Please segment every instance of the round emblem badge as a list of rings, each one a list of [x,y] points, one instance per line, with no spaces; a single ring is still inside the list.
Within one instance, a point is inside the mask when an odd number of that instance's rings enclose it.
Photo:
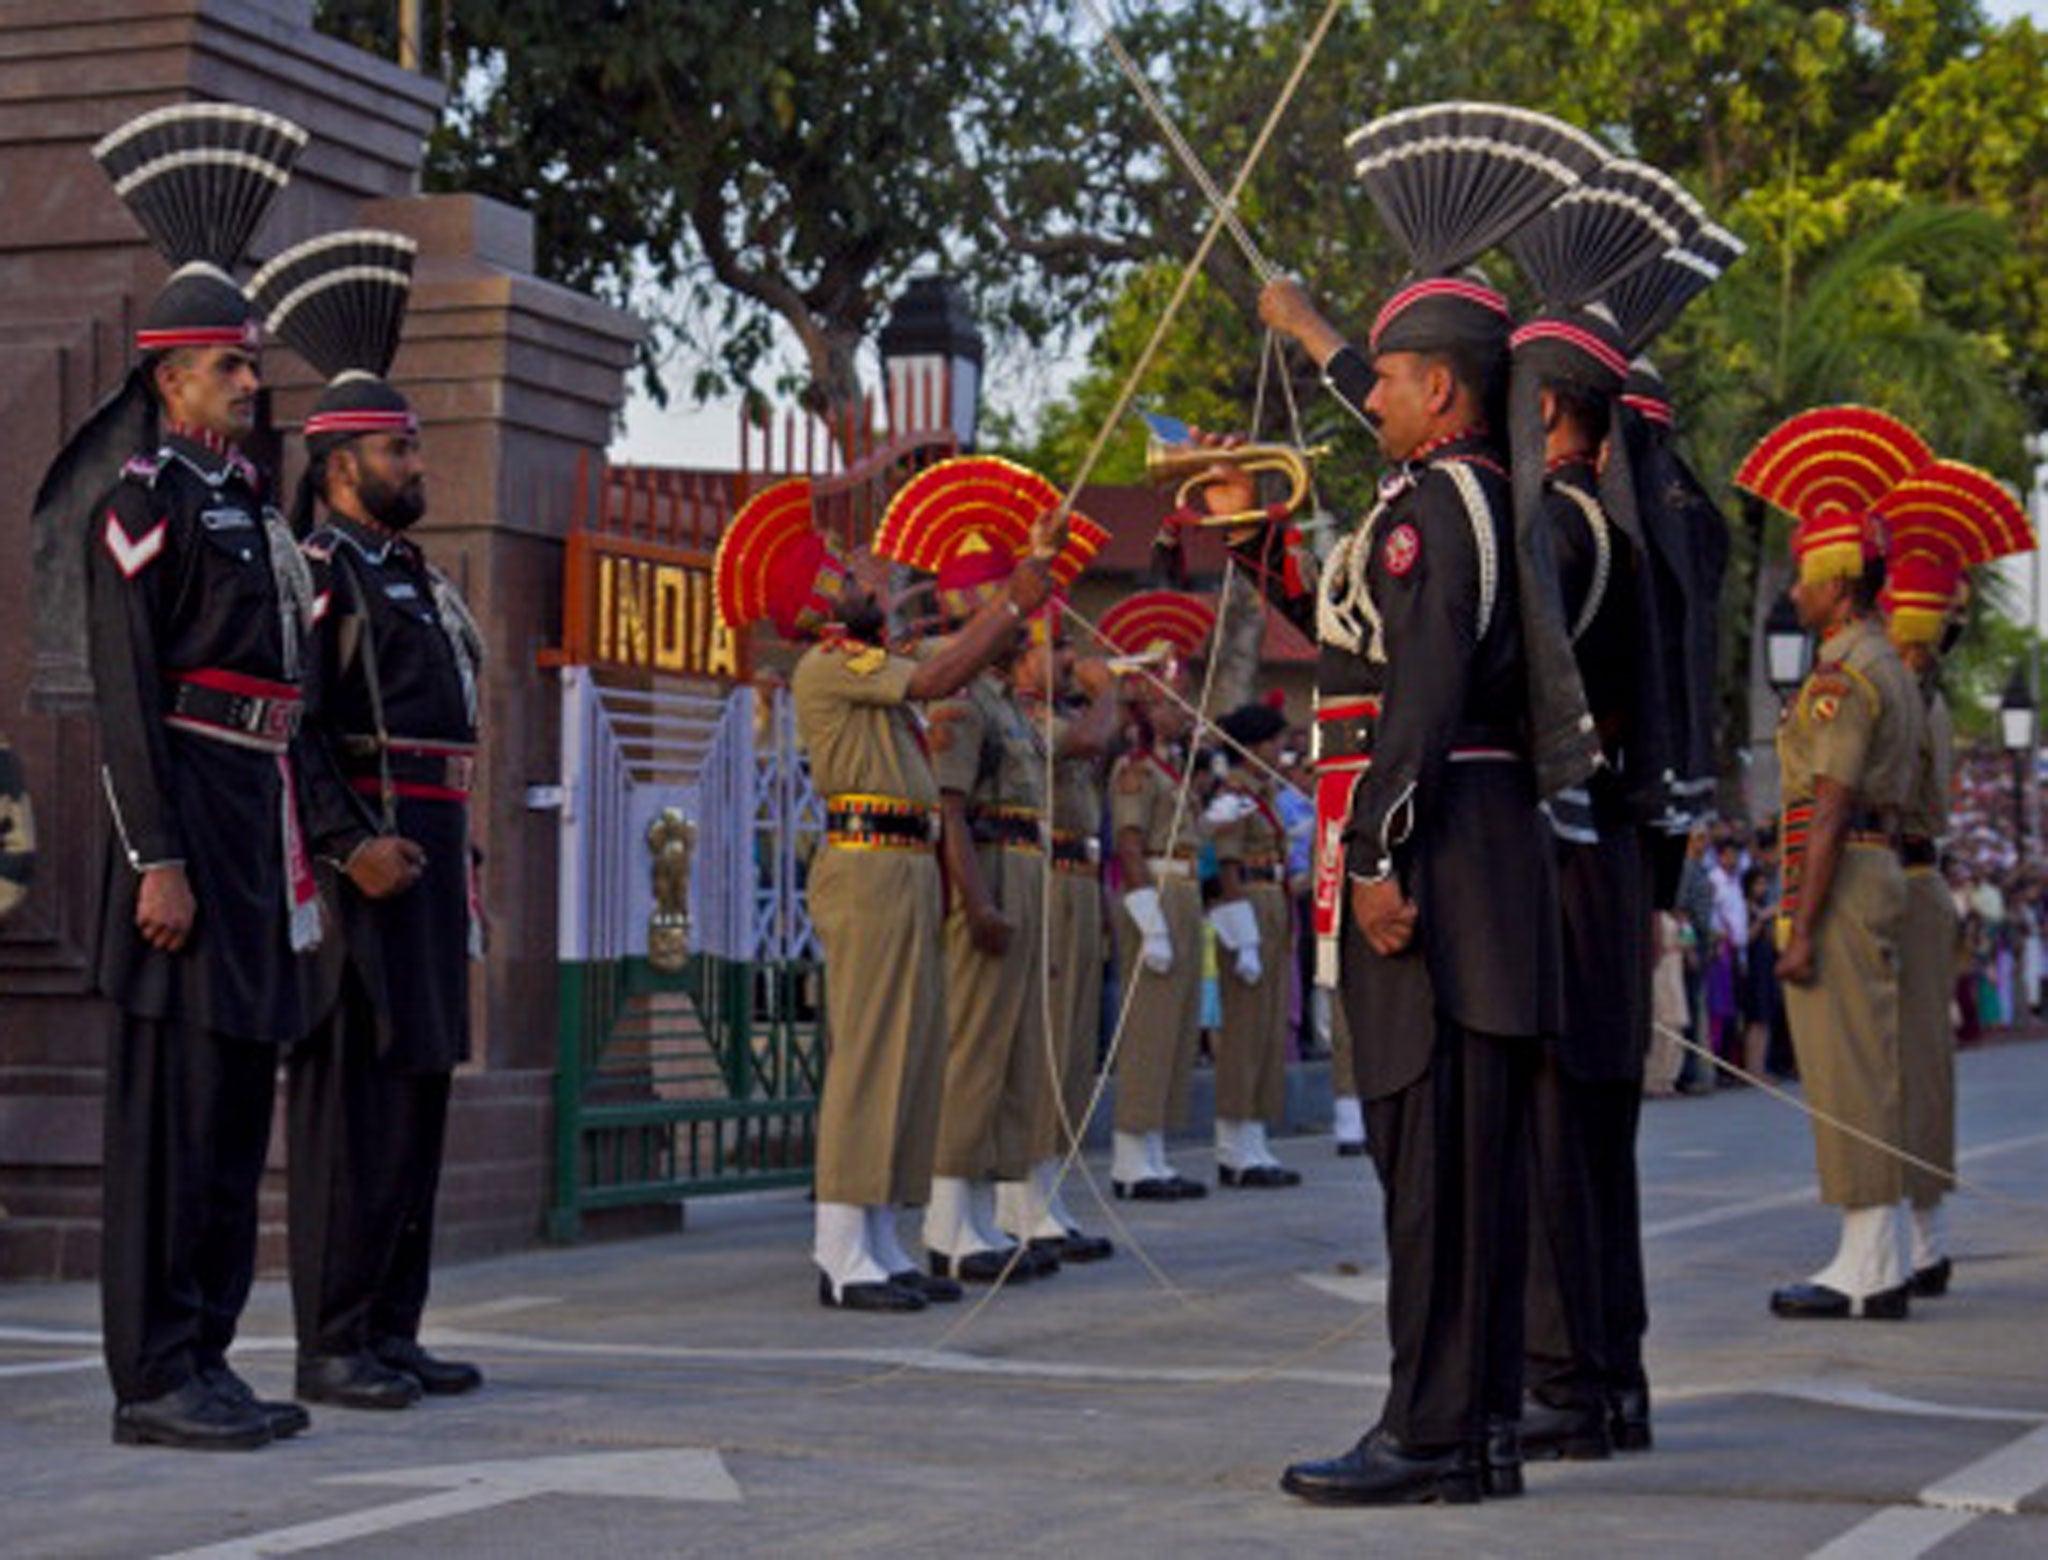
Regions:
[[[1383,561],[1389,573],[1397,577],[1404,577],[1412,570],[1419,558],[1420,546],[1419,536],[1413,524],[1403,523],[1390,533],[1383,547]]]

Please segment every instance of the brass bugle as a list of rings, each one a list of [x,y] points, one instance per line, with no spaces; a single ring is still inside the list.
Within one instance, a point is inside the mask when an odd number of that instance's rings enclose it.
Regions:
[[[1278,444],[1249,444],[1221,449],[1153,442],[1147,448],[1146,477],[1153,486],[1175,488],[1177,506],[1196,511],[1195,497],[1204,486],[1216,480],[1215,467],[1227,467],[1256,475],[1263,472],[1285,473],[1290,485],[1284,508],[1292,515],[1307,499],[1314,462],[1330,453],[1327,445],[1304,448]],[[1263,522],[1270,518],[1268,506],[1250,510],[1203,516],[1199,523],[1205,527],[1238,526]]]
[[[1114,655],[1108,658],[1105,664],[1113,675],[1125,676],[1162,664],[1171,659],[1172,652],[1169,646],[1159,645],[1140,652]]]

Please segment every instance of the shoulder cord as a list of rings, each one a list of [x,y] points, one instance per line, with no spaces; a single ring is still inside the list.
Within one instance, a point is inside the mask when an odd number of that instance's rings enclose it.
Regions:
[[[1585,517],[1593,539],[1595,555],[1593,578],[1578,618],[1571,628],[1569,638],[1575,645],[1598,617],[1610,581],[1612,561],[1611,523],[1598,501],[1590,495],[1569,484],[1555,483],[1552,489],[1576,504]]]

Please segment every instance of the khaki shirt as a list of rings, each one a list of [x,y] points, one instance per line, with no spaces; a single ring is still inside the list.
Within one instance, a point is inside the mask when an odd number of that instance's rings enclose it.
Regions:
[[[1170,842],[1176,855],[1190,856],[1198,852],[1202,839],[1201,813],[1192,795],[1182,811],[1177,836],[1173,825],[1182,776],[1149,750],[1128,752],[1117,761],[1111,780],[1113,825],[1119,835],[1126,829],[1136,829],[1143,835],[1147,857],[1167,856]]]
[[[832,639],[814,646],[799,660],[790,686],[799,735],[810,758],[813,787],[823,797],[853,794],[895,798],[936,807],[939,792],[918,714],[907,701],[915,661],[849,640]]]
[[[1021,707],[1006,683],[992,673],[979,673],[962,692],[932,708],[930,740],[939,787],[964,794],[972,807],[1005,806],[1043,810],[1044,786],[1040,748],[1033,741]]]
[[[1055,762],[1052,807],[1052,827],[1064,834],[1080,834],[1092,839],[1099,837],[1103,815],[1102,759],[1096,755],[1059,757]],[[1055,751],[1076,722],[1070,716],[1055,714],[1053,725]],[[1041,732],[1042,711],[1033,715],[1033,733]]]
[[[1272,784],[1265,776],[1241,771],[1230,779],[1211,804],[1208,821],[1218,863],[1284,864],[1288,854],[1288,839],[1272,799]]]
[[[1925,717],[1921,693],[1881,629],[1869,619],[1857,619],[1840,628],[1822,644],[1821,653],[1779,729],[1777,744],[1787,805],[1811,802],[1818,777],[1835,781],[1854,794],[1859,807],[1903,809],[1914,786]]]
[[[1901,817],[1902,833],[1939,842],[1948,832],[1954,760],[1952,719],[1943,692],[1935,685],[1926,692],[1926,714],[1913,787]]]

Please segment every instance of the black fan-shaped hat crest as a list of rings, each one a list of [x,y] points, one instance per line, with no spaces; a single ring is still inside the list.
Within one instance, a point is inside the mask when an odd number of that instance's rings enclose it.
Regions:
[[[240,261],[275,199],[288,180],[309,137],[303,129],[276,114],[236,104],[202,103],[167,107],[147,112],[107,135],[93,149],[93,155],[113,183],[115,191],[166,258],[178,269],[199,261],[227,273]]]
[[[253,278],[249,290],[271,333],[284,341],[329,380],[351,372],[382,378],[396,356],[409,300],[417,243],[401,234],[360,228],[311,239],[277,256]]]
[[[1573,308],[1593,302],[1625,278],[1676,247],[1705,220],[1699,205],[1670,177],[1645,163],[1620,158],[1604,165],[1504,240],[1506,247],[1547,308]]]
[[[1717,280],[1746,251],[1743,243],[1731,233],[1701,217],[1673,248],[1620,280],[1606,292],[1605,301],[1615,316],[1632,354],[1638,354],[1671,324],[1692,300]]]
[[[1446,102],[1399,111],[1368,123],[1345,139],[1357,175],[1418,275],[1442,275],[1467,266],[1608,161],[1608,154],[1590,135],[1568,124],[1528,109],[1486,103]]]

